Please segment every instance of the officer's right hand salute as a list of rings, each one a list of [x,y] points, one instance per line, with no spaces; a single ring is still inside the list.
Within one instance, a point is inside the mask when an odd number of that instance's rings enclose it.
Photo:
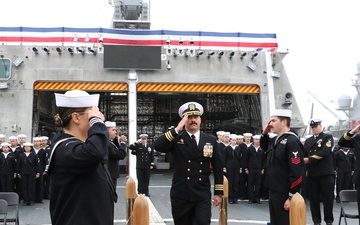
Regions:
[[[182,119],[179,123],[175,129],[177,132],[178,133],[180,133],[183,129],[185,125],[187,120],[188,120],[188,115],[186,115],[188,114],[184,115]]]
[[[360,131],[360,124],[358,125],[351,130],[350,133],[354,134]]]

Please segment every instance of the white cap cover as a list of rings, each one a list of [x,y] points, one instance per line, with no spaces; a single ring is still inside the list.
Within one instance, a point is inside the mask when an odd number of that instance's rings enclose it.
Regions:
[[[108,128],[112,127],[116,127],[116,122],[109,121],[105,121],[105,126]]]
[[[272,110],[270,114],[271,117],[274,116],[289,117],[290,119],[292,115],[292,111],[287,109],[274,109],[276,110]]]
[[[86,92],[81,90],[70,90],[72,91],[68,91],[64,94],[61,94],[55,93],[56,106],[58,107],[75,108],[98,106],[99,98],[99,94],[94,94],[90,95]]]
[[[180,106],[180,107],[178,111],[179,116],[182,118],[185,116],[183,115],[196,115],[201,116],[203,113],[203,109],[202,105],[196,102],[188,102]]]

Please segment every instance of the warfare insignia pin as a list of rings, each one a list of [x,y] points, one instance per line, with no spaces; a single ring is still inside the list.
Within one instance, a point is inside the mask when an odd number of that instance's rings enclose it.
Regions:
[[[332,145],[331,140],[328,140],[326,144],[326,147],[331,147]]]

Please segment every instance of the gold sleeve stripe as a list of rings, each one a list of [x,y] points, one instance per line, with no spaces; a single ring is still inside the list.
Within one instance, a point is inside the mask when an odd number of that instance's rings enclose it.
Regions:
[[[167,139],[167,140],[171,142],[174,138],[170,131],[169,131],[165,133],[165,135]]]
[[[350,139],[351,141],[352,136],[347,135],[347,133],[344,134],[344,139],[349,141]]]
[[[323,158],[323,157],[317,155],[314,155],[310,156],[311,158],[318,159],[319,160]]]
[[[224,189],[224,185],[222,184],[215,184],[215,190],[223,190]]]

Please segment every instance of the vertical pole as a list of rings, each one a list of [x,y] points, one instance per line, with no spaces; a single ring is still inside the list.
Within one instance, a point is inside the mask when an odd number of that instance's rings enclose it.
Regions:
[[[227,225],[228,215],[228,209],[227,211],[228,205],[228,181],[226,177],[224,176],[223,180],[224,192],[220,206],[219,211],[219,225]]]
[[[269,106],[270,111],[274,109],[275,109],[275,99],[274,88],[274,84],[272,75],[273,71],[272,64],[271,52],[266,51],[265,54],[266,63],[267,81],[268,90]]]
[[[135,180],[131,177],[129,177],[126,183],[126,225],[133,225],[133,220],[132,213],[133,215],[134,202],[136,198],[136,185]]]
[[[130,70],[128,76],[128,115],[129,123],[128,121],[129,130],[128,128],[129,134],[129,144],[130,144],[134,143],[137,139],[137,85],[138,79],[137,74],[135,70]],[[129,176],[133,178],[137,184],[136,167],[136,156],[131,154],[129,154]]]

